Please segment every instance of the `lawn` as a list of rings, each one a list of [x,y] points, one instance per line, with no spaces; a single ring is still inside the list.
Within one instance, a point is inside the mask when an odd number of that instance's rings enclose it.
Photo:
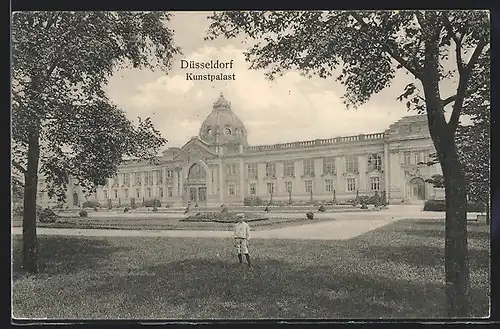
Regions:
[[[231,239],[183,238],[104,237],[100,238],[40,236],[41,275],[33,276],[23,275],[20,270],[20,236],[14,236],[14,259],[13,310],[16,317],[77,318],[81,319],[138,318],[144,319],[243,318],[372,318],[445,317],[444,302],[444,229],[442,220],[405,220],[391,224],[347,241],[307,241],[254,239],[251,244],[253,268],[237,266]],[[487,316],[489,311],[489,229],[485,224],[471,223],[469,237],[471,272],[472,316]]]

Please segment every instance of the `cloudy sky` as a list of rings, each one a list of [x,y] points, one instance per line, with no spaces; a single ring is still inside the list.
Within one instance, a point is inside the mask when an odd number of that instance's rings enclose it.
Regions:
[[[197,135],[202,122],[209,114],[215,101],[222,92],[227,100],[231,102],[233,111],[244,123],[248,131],[248,140],[251,145],[267,144],[384,131],[391,124],[406,115],[415,115],[415,112],[408,112],[404,104],[396,100],[411,77],[402,73],[396,78],[391,87],[376,95],[366,104],[356,109],[347,109],[340,99],[344,93],[344,87],[333,79],[305,78],[294,72],[289,73],[273,82],[266,80],[262,71],[248,70],[249,64],[244,61],[243,52],[246,46],[239,40],[227,40],[203,41],[209,25],[207,17],[211,12],[176,12],[169,25],[174,30],[176,46],[181,47],[183,54],[176,57],[172,69],[169,73],[125,69],[118,72],[111,78],[107,91],[112,100],[125,111],[130,119],[149,116],[168,141],[167,147],[180,146],[187,142],[191,136]],[[180,68],[181,59],[200,61],[208,61],[217,59],[224,61],[234,60],[233,69],[223,71],[235,74],[236,81],[190,81],[186,79],[186,72],[201,73],[201,70],[186,70]],[[217,74],[220,70],[209,70],[204,72]]]

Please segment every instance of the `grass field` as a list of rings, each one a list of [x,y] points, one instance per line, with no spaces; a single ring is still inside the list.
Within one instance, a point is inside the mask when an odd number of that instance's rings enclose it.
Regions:
[[[81,319],[92,318],[190,319],[197,318],[372,318],[445,317],[444,300],[444,225],[442,220],[407,220],[394,223],[346,241],[253,240],[250,246],[254,263],[252,268],[237,266],[231,239],[149,238],[142,237],[104,238],[40,236],[41,275],[27,276],[20,271],[20,237],[15,235],[13,243],[14,253],[13,313],[17,317],[77,318]],[[488,316],[489,309],[489,229],[485,224],[471,223],[469,237],[471,269],[472,316]]]

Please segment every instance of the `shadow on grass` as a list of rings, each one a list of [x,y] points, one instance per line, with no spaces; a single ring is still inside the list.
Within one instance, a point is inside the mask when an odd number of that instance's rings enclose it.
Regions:
[[[404,263],[416,266],[424,266],[435,267],[444,266],[444,248],[427,246],[407,246],[390,246],[370,245],[358,250],[363,254],[364,257],[397,263]],[[470,266],[476,268],[484,268],[489,269],[489,251],[485,250],[469,249],[468,254],[469,254]]]
[[[406,230],[406,234],[414,235],[418,237],[433,238],[438,238],[444,241],[445,235],[444,227],[443,229],[428,229],[410,230]],[[491,236],[489,231],[469,230],[467,235],[469,239],[476,239],[489,241]]]
[[[102,261],[110,257],[114,253],[128,248],[121,248],[111,247],[109,242],[104,239],[64,236],[38,236],[39,248],[39,273],[47,275],[68,274],[83,271],[87,271],[99,267]],[[12,243],[13,250],[12,257],[13,281],[19,279],[25,272],[22,266],[22,238],[19,236],[14,236]]]
[[[127,276],[119,275],[111,275],[97,285],[88,288],[86,293],[96,296],[104,294],[111,294],[127,286],[129,290],[124,307],[132,307],[154,301],[162,300],[165,304],[185,311],[176,313],[169,317],[182,318],[214,317],[219,318],[301,318],[372,318],[445,317],[443,286],[435,284],[424,285],[396,278],[381,277],[350,272],[329,266],[314,266],[299,268],[293,264],[273,259],[257,259],[253,268],[240,267],[235,264],[222,261],[202,259],[192,259],[162,264],[143,269],[142,273]],[[476,305],[476,315],[484,315],[487,305],[481,300]],[[150,304],[150,308],[158,308],[158,317],[166,311],[156,304]]]

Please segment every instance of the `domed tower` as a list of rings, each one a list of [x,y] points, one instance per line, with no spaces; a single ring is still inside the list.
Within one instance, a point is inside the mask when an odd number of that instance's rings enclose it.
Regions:
[[[199,136],[200,138],[211,146],[214,146],[217,150],[220,146],[231,149],[239,148],[240,145],[245,147],[248,146],[246,129],[241,120],[235,115],[231,109],[231,105],[224,97],[222,93],[213,105],[212,111],[201,125]]]

